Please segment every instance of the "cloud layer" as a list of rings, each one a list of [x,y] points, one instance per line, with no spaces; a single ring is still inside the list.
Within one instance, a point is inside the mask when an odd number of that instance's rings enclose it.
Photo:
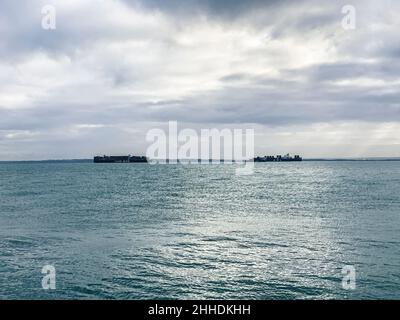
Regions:
[[[400,72],[398,32],[400,25],[400,2],[392,1],[353,0],[357,15],[356,30],[342,29],[342,8],[347,2],[295,1],[264,1],[176,0],[52,1],[57,13],[57,30],[43,30],[41,9],[48,1],[18,1],[4,0],[0,4],[0,160],[89,157],[97,153],[144,153],[146,148],[145,134],[148,129],[165,125],[168,120],[176,120],[184,127],[196,128],[256,128],[256,153],[298,152],[307,156],[399,156],[400,134]]]

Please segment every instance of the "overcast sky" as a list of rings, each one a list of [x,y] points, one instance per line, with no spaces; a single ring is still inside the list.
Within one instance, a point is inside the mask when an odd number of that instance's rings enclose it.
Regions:
[[[349,0],[345,1],[209,0],[46,0],[1,0],[0,6],[0,160],[80,158],[89,158],[96,154],[144,154],[148,145],[144,138],[148,129],[165,128],[168,120],[176,120],[181,128],[255,128],[256,154],[299,153],[306,157],[400,156],[400,1]],[[43,30],[42,25],[42,5],[52,4],[56,9],[56,30]],[[342,26],[342,6],[350,4],[356,8],[356,30],[345,30]]]

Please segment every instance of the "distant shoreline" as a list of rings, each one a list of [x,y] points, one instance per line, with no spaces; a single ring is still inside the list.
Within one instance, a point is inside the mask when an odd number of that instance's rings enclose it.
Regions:
[[[393,157],[391,158],[307,158],[303,158],[303,161],[310,162],[379,162],[396,161],[400,161],[400,157]],[[47,160],[0,160],[0,164],[9,163],[93,163],[93,159],[51,159]]]

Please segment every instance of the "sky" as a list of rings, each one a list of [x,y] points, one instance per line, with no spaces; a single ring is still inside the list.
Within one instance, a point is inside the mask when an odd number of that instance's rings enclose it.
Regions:
[[[67,1],[49,0],[1,0],[0,6],[0,160],[9,160],[89,158],[97,154],[145,154],[149,143],[145,138],[148,131],[154,128],[166,129],[169,121],[178,121],[179,129],[236,128],[253,128],[255,132],[255,151],[256,155],[294,153],[309,157],[400,157],[400,2],[396,0],[297,1],[257,0],[71,0]],[[43,5],[52,5],[56,11],[56,29],[48,30],[42,28]],[[356,11],[356,29],[343,28],[342,21],[346,14],[341,12],[344,5],[352,5]]]

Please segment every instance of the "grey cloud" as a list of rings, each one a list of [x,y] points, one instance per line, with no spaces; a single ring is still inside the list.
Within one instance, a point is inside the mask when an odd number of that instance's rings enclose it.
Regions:
[[[365,77],[390,80],[397,79],[400,71],[400,64],[396,61],[389,61],[385,59],[381,61],[372,63],[328,63],[320,64],[305,68],[288,70],[283,70],[283,74],[287,76],[300,75],[306,75],[311,80],[316,82],[341,80],[348,79],[354,79],[360,77]]]
[[[249,0],[245,1],[239,0],[185,0],[187,1],[173,0],[168,1],[160,0],[150,0],[146,1],[128,0],[123,0],[127,3],[133,5],[140,5],[150,9],[156,9],[165,11],[169,13],[178,13],[183,14],[204,12],[208,14],[221,16],[232,17],[242,14],[245,12],[259,8],[271,8],[281,6],[289,1],[283,0]]]

